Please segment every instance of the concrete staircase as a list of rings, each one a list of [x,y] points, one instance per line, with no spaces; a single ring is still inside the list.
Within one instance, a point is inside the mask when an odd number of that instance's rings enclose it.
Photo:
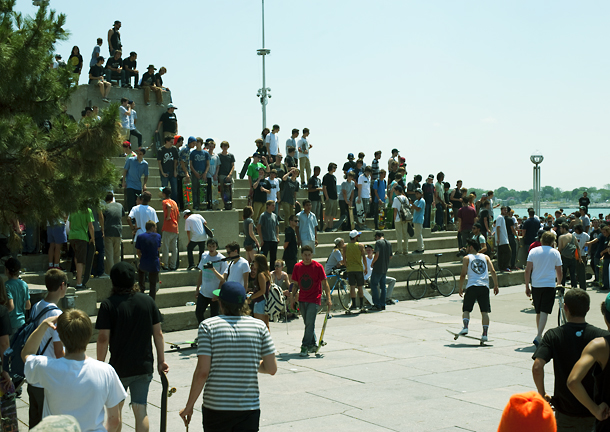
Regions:
[[[196,328],[195,306],[186,306],[187,302],[195,301],[196,297],[195,287],[198,279],[198,271],[187,271],[186,236],[184,229],[184,219],[180,218],[179,256],[178,271],[161,272],[156,301],[163,315],[163,331],[173,331]],[[425,228],[424,233],[425,251],[422,255],[395,256],[391,259],[390,268],[387,274],[397,279],[393,297],[398,300],[407,300],[411,299],[406,287],[406,280],[412,268],[408,265],[418,260],[424,260],[432,270],[436,259],[434,255],[441,252],[440,262],[444,268],[451,270],[458,281],[461,268],[461,259],[456,257],[457,247],[456,232],[433,232]],[[247,180],[236,179],[233,195],[233,210],[229,211],[220,210],[199,212],[207,220],[209,228],[213,228],[222,252],[226,243],[234,240],[243,245],[242,223],[242,210],[247,204],[248,184]],[[75,293],[75,306],[89,313],[94,324],[100,302],[109,296],[111,289],[110,279],[91,278],[87,284],[92,290]],[[24,269],[22,277],[31,287],[44,288],[44,274],[47,264],[47,256],[26,256],[21,258]],[[161,183],[156,160],[152,158],[145,158],[149,164],[148,190],[154,195],[150,205],[157,210],[159,220],[163,221],[159,188]],[[334,246],[334,238],[341,237],[348,241],[347,231],[335,233],[319,233],[319,245],[316,249],[315,259],[324,265]],[[134,262],[135,252],[126,218],[123,220],[123,260]],[[523,279],[522,271],[499,274],[499,286],[507,286],[522,283]],[[369,229],[362,232],[361,241],[366,244],[374,242],[373,219],[367,219],[366,224]],[[385,230],[385,237],[391,244],[396,245],[395,230]],[[116,157],[112,159],[118,170],[122,170],[125,159]],[[284,223],[282,222],[278,257],[282,256]],[[116,201],[123,202],[122,190],[117,189]],[[306,199],[306,191],[299,191],[298,200]],[[413,251],[415,247],[415,240],[409,240],[409,250]],[[69,269],[69,262],[64,262],[61,266]],[[429,289],[427,295],[439,295]]]

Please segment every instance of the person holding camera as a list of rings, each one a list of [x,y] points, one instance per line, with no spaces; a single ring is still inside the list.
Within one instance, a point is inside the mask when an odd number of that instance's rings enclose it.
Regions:
[[[214,268],[219,274],[224,274],[228,266],[224,255],[218,252],[218,243],[216,239],[210,238],[206,243],[208,251],[203,254],[198,266],[200,270],[198,281],[196,288],[196,308],[195,313],[199,324],[204,320],[204,315],[206,310],[210,305],[210,317],[216,317],[219,313],[218,301],[213,301],[213,291],[219,288],[219,280],[212,269]]]
[[[473,225],[472,230],[472,239],[479,243],[479,253],[483,254],[487,254],[487,243],[485,238],[482,232],[482,225],[478,222]],[[458,257],[463,257],[467,255],[467,248],[463,246],[457,254]]]

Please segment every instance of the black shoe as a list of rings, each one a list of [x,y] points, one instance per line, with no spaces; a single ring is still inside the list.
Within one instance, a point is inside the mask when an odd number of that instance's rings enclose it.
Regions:
[[[367,310],[375,312],[380,311],[386,310],[385,309],[385,307],[381,308],[375,305],[372,306]]]

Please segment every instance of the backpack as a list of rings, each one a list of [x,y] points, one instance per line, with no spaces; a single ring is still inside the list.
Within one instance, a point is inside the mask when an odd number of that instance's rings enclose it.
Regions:
[[[18,329],[15,334],[11,337],[10,346],[4,354],[3,369],[8,372],[11,377],[19,376],[20,377],[24,377],[24,363],[21,356],[22,350],[27,340],[40,324],[40,320],[47,312],[60,309],[54,305],[49,305],[42,310],[35,318],[29,320]],[[52,339],[51,337],[42,350],[38,349],[37,356],[45,352]]]
[[[411,221],[413,218],[412,214],[409,207],[409,202],[407,198],[403,197],[402,200],[399,196],[398,199],[400,201],[401,205],[399,212],[400,220],[404,222],[407,221]]]
[[[275,320],[285,309],[285,302],[284,295],[280,287],[274,283],[271,283],[269,290],[265,297],[266,304],[265,305],[265,314],[268,315],[270,320]]]

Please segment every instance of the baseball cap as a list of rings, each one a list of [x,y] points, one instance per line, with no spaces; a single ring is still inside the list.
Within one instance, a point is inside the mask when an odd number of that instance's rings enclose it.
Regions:
[[[171,108],[178,109],[178,107],[172,103],[171,103],[167,105],[168,110],[169,109]]]
[[[256,157],[260,158],[260,154],[257,152],[255,152],[252,157]]]
[[[423,190],[420,188],[416,188],[414,192],[418,193],[423,194]]]
[[[433,174],[429,174],[428,177],[429,178],[434,179],[434,175]]]
[[[185,211],[184,209],[183,216],[185,219],[188,215],[192,214],[192,211],[190,209],[186,209]]]
[[[112,283],[112,285],[118,288],[130,288],[134,286],[136,279],[134,266],[124,261],[121,261],[113,266],[110,272],[110,276]]]
[[[362,234],[360,233],[362,232],[360,232],[356,230],[351,230],[349,234],[350,238],[352,238],[352,239]]]
[[[532,391],[524,393],[512,395],[502,414],[501,420],[498,428],[498,432],[512,432],[516,431],[525,432],[556,432],[557,429],[555,417],[551,406],[537,392]]]
[[[218,297],[225,302],[240,305],[244,303],[246,298],[246,292],[244,287],[240,283],[236,282],[229,281],[222,284],[221,288],[213,291],[213,294]]]
[[[392,148],[392,153],[396,152],[397,154],[399,151],[399,150],[395,148],[393,150]]]
[[[580,206],[579,209],[584,210],[586,210],[586,207],[584,206]]]
[[[206,143],[213,142],[215,141],[211,138],[207,138],[205,141]]]
[[[352,159],[354,158],[354,154],[353,153],[349,153],[347,157],[348,159]]]
[[[339,237],[335,239],[334,242],[335,246],[337,246],[344,240],[340,237]]]

